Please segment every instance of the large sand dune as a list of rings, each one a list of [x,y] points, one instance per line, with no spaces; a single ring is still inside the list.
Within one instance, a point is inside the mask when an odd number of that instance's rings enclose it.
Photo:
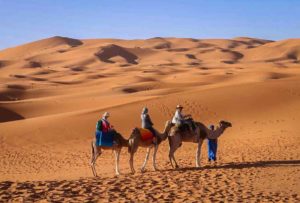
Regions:
[[[34,201],[43,199],[51,201],[75,200],[80,201],[92,201],[100,199],[108,201],[123,201],[127,200],[152,201],[160,200],[171,201],[239,201],[257,200],[262,201],[300,201],[300,124],[300,39],[292,39],[274,41],[242,37],[231,39],[153,38],[145,40],[91,39],[80,40],[63,37],[53,37],[0,51],[0,182],[0,201],[5,201],[9,199]],[[183,104],[185,113],[191,113],[195,119],[207,124],[216,123],[222,119],[232,122],[233,127],[227,130],[220,140],[218,165],[207,164],[206,144],[203,149],[201,159],[202,169],[194,168],[194,156],[197,145],[185,143],[175,154],[182,169],[172,170],[168,160],[168,143],[164,142],[159,149],[157,164],[162,171],[154,172],[149,164],[147,172],[131,175],[129,170],[127,149],[123,150],[121,156],[121,176],[114,177],[114,155],[107,150],[98,160],[96,168],[101,177],[93,178],[89,165],[90,157],[90,143],[94,136],[95,123],[104,111],[111,112],[111,123],[127,138],[133,128],[140,125],[140,114],[142,107],[148,106],[156,128],[162,132],[165,121],[171,118],[177,104]],[[135,167],[140,167],[144,158],[145,149],[140,149],[135,158]]]

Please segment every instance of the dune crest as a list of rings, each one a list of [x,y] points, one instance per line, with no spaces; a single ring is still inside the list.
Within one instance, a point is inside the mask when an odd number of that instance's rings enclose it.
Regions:
[[[94,54],[102,61],[108,63],[114,63],[113,59],[112,61],[111,59],[114,57],[119,56],[124,58],[128,63],[133,64],[137,64],[136,60],[139,58],[134,54],[132,53],[127,49],[122,47],[114,44],[113,44],[102,47],[97,53]]]

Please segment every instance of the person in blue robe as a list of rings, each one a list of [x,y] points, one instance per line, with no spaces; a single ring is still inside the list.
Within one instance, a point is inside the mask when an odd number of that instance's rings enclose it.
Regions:
[[[208,160],[209,162],[214,161],[218,160],[217,159],[217,151],[218,143],[218,139],[208,139],[207,144],[208,142]],[[209,128],[209,129],[213,131],[214,129],[214,125],[210,125]]]

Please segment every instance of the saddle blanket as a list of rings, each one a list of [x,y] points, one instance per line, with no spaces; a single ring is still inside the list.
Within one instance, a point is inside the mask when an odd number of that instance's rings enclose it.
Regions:
[[[147,129],[143,128],[139,128],[140,134],[141,132],[141,137],[143,141],[152,140],[153,139],[153,135],[151,131]]]
[[[108,132],[96,131],[96,146],[101,146],[112,147],[113,145],[114,132],[110,131]]]

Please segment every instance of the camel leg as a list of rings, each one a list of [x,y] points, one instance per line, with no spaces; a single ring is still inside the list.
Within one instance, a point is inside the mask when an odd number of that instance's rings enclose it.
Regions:
[[[153,167],[156,172],[158,170],[156,166],[156,154],[158,149],[158,145],[157,143],[154,147],[153,158]]]
[[[151,147],[148,147],[147,150],[145,159],[143,164],[141,168],[141,172],[144,172],[145,170],[146,165],[149,158],[150,150],[151,152]]]
[[[169,157],[171,164],[173,168],[179,168],[179,167],[176,161],[174,154],[176,150],[180,147],[182,143],[181,142],[180,135],[178,136],[175,135],[169,138],[169,147],[170,145],[169,152]],[[174,161],[174,166],[173,164]]]
[[[95,157],[95,153],[94,144],[92,141],[91,150],[91,160],[90,164],[92,171],[93,175],[96,176],[97,176],[95,169],[94,163]]]
[[[134,165],[134,155],[138,148],[138,141],[136,140],[129,140],[130,150],[129,149],[130,153],[130,159],[129,161],[132,174],[136,173],[135,172]]]
[[[172,145],[171,139],[172,138],[168,137],[169,145],[169,160],[172,167],[173,168],[174,168],[171,157],[171,153]]]
[[[175,168],[179,168],[178,164],[177,163],[174,155],[176,150],[176,148],[171,154],[171,156],[175,164]]]
[[[173,165],[172,154],[174,150],[174,147],[172,139],[174,139],[172,137],[168,137],[169,145],[169,158],[172,168],[175,168],[175,165]]]
[[[169,151],[169,160],[171,164],[172,168],[176,168],[175,167],[173,164],[171,153]]]
[[[97,148],[94,144],[92,147],[93,147],[92,152],[92,158],[91,165],[92,171],[94,176],[96,177],[97,175],[95,167],[95,164],[97,159],[101,154],[101,149],[100,147],[98,151],[98,146]]]
[[[91,147],[91,160],[90,164],[92,165],[95,161],[94,161],[97,156],[98,156],[98,152],[97,147],[94,142],[92,142]],[[101,151],[100,152],[101,154]]]
[[[91,166],[92,168],[93,174],[96,178],[97,176],[95,165],[97,158],[102,154],[100,153],[98,154],[96,154],[93,162]]]
[[[131,152],[130,155],[130,159],[129,163],[130,161],[130,166],[132,174],[136,173],[135,172],[134,166],[133,162],[134,152]]]
[[[173,146],[171,146],[169,152],[169,159],[171,163],[173,169],[174,168],[178,168],[179,167],[175,159],[174,154],[177,148],[176,148]],[[174,161],[174,166],[173,164]]]
[[[196,167],[200,167],[200,160],[201,148],[203,143],[203,139],[199,139],[199,140],[196,153]]]
[[[114,151],[115,155],[116,167],[115,169],[116,175],[120,175],[119,166],[119,160],[121,149],[122,148],[116,148]]]
[[[94,158],[94,144],[92,141],[91,146],[91,160],[90,164],[92,165]]]

